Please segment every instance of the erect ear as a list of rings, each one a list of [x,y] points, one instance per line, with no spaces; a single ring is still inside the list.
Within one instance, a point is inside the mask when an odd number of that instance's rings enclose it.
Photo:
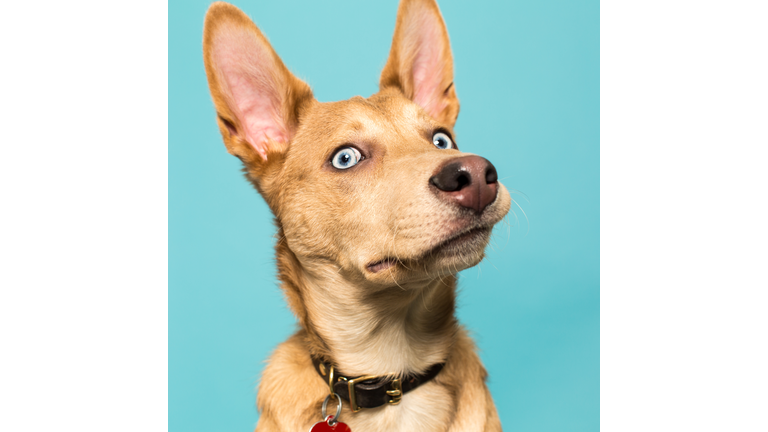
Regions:
[[[453,63],[447,30],[435,0],[401,0],[399,7],[393,40],[389,56],[380,79],[380,88],[397,87],[410,99],[419,105],[432,117],[451,126],[455,123],[459,110],[459,104],[453,84]]]
[[[253,170],[261,171],[265,165],[275,159],[280,159],[296,131],[302,105],[314,99],[308,85],[291,74],[254,23],[239,9],[227,3],[216,2],[209,9],[205,18],[203,42],[204,62],[209,85],[218,116],[219,126],[228,151],[242,160]]]

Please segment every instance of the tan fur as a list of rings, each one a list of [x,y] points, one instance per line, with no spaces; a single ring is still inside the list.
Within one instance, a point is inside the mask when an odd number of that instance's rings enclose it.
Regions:
[[[452,131],[460,107],[453,82],[453,66],[447,32],[435,0],[403,0],[400,5],[391,51],[380,81],[380,91],[368,98],[356,97],[345,101],[326,103],[316,102],[308,86],[290,73],[253,22],[235,6],[215,2],[206,15],[203,47],[206,70],[222,136],[228,151],[243,161],[247,176],[272,208],[278,229],[276,250],[279,275],[288,302],[302,329],[276,349],[265,369],[259,386],[258,405],[260,416],[257,432],[306,431],[320,419],[320,407],[329,389],[311,365],[310,354],[332,362],[348,376],[420,374],[436,362],[447,364],[435,379],[406,394],[401,403],[352,413],[345,401],[341,418],[354,431],[498,431],[502,429],[491,397],[485,385],[486,374],[470,338],[455,319],[455,273],[480,262],[492,228],[509,210],[509,194],[499,182],[496,200],[477,216],[469,217],[431,191],[427,181],[444,162],[465,154],[456,149],[439,150],[431,142],[434,130]],[[338,171],[328,163],[335,150],[352,143],[364,153],[365,160],[351,170]],[[482,233],[448,250],[435,247],[472,228]],[[379,272],[369,271],[370,264],[385,259],[397,260],[392,266]]]

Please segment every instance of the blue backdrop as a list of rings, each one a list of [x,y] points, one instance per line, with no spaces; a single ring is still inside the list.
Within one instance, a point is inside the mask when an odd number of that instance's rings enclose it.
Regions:
[[[440,5],[451,39],[455,65],[455,83],[462,109],[455,129],[465,151],[480,154],[494,163],[504,184],[525,194],[512,194],[519,205],[495,231],[493,244],[484,263],[460,273],[459,319],[473,332],[490,375],[489,385],[506,431],[597,431],[599,427],[599,2],[561,0],[474,2],[441,0]],[[257,420],[254,388],[269,352],[295,330],[295,321],[280,295],[273,260],[274,228],[266,204],[240,174],[241,162],[227,153],[219,135],[202,62],[202,23],[209,1],[169,1],[169,430],[174,431],[251,431]],[[288,67],[311,85],[320,102],[376,93],[379,74],[388,54],[398,2],[324,1],[246,1],[236,2],[266,34]]]

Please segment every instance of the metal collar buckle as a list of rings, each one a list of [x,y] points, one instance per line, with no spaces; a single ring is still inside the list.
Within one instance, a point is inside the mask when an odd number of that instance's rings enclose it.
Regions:
[[[346,379],[343,377],[338,377],[342,380],[346,381],[348,387],[350,407],[355,414],[364,408],[358,405],[356,396],[355,385],[360,382],[379,378],[379,376],[367,375],[351,379]],[[395,378],[390,383],[391,389],[386,391],[386,394],[392,398],[388,402],[389,404],[396,405],[401,402],[403,393],[400,378]]]
[[[363,408],[357,405],[356,395],[354,385],[359,382],[378,378],[378,376],[370,375],[366,375],[353,379],[346,380],[348,385],[349,397],[350,406],[353,412],[358,412]],[[343,377],[339,377],[343,380],[346,379]]]
[[[392,397],[388,402],[393,405],[399,404],[402,398],[402,388],[400,378],[396,378],[391,381],[391,390],[387,390],[386,394]]]

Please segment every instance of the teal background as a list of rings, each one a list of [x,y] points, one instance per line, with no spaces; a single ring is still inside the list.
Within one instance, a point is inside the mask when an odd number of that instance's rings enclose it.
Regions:
[[[521,205],[496,230],[486,261],[460,274],[459,318],[473,333],[490,376],[489,385],[506,431],[598,431],[599,423],[599,1],[472,2],[439,1],[450,34],[455,64],[455,83],[462,109],[455,129],[463,150],[483,155],[494,163],[505,186],[525,193],[512,196]],[[169,1],[169,431],[251,431],[257,420],[254,389],[268,354],[295,329],[295,321],[285,304],[277,285],[273,259],[273,227],[267,206],[240,174],[240,161],[226,153],[219,134],[203,68],[201,48],[203,18],[210,1]],[[321,102],[376,93],[379,74],[388,54],[398,2],[323,1],[237,2],[265,33],[288,67],[311,85]]]

